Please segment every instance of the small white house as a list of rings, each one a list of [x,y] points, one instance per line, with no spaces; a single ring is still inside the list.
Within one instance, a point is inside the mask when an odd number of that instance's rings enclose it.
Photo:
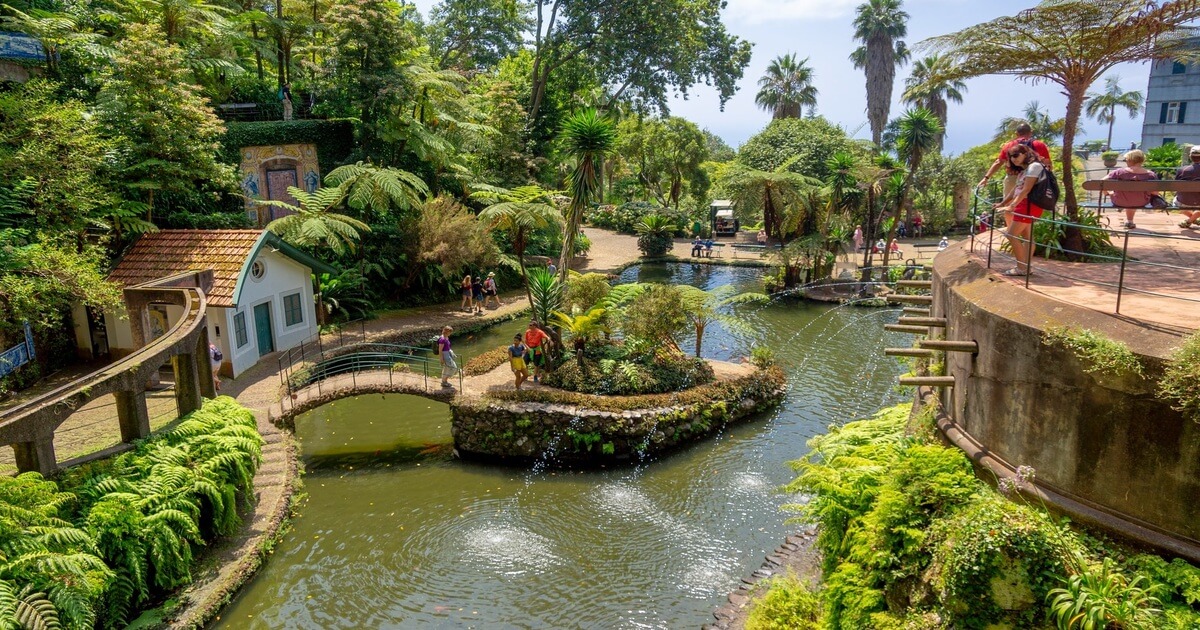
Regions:
[[[311,273],[332,273],[334,269],[290,245],[266,230],[164,230],[143,235],[122,257],[108,279],[126,287],[181,273],[212,269],[214,285],[206,296],[209,340],[220,348],[224,357],[221,374],[236,377],[271,352],[289,349],[315,336],[318,330],[311,278]],[[76,341],[80,356],[86,359],[116,359],[135,351],[130,323],[124,313],[94,313],[78,305],[73,312]],[[182,317],[182,306],[150,305],[149,339],[164,333]]]

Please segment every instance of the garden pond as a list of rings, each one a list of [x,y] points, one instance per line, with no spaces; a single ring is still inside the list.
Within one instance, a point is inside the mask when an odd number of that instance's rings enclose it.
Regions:
[[[221,628],[383,628],[387,627],[506,628],[696,628],[712,620],[712,611],[795,527],[779,506],[797,500],[777,490],[794,476],[786,464],[807,452],[806,441],[832,424],[867,415],[902,398],[894,383],[904,367],[882,354],[885,346],[908,342],[882,325],[896,321],[898,309],[868,309],[785,300],[736,308],[751,330],[732,333],[714,324],[705,336],[705,356],[736,360],[758,344],[772,348],[788,375],[788,395],[781,406],[683,450],[655,460],[608,470],[564,471],[538,464],[524,470],[467,463],[451,458],[450,413],[446,405],[414,396],[374,395],[342,400],[299,416],[294,421],[306,468],[303,491],[309,494],[289,534],[278,544],[266,565],[214,624]],[[761,269],[662,263],[633,267],[620,280],[685,283],[706,288],[732,284],[742,290],[761,290]],[[516,320],[455,343],[463,360],[508,342],[524,325]]]

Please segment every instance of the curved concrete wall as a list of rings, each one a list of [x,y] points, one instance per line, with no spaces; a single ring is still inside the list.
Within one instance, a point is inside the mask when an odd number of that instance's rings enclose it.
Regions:
[[[960,428],[991,455],[1011,467],[1026,465],[1035,467],[1037,484],[1115,517],[1168,535],[1194,547],[1200,539],[1200,424],[1187,420],[1154,394],[1167,357],[1187,332],[1138,322],[1064,303],[1000,279],[969,259],[962,249],[951,249],[936,257],[933,277],[934,315],[947,318],[946,339],[977,341],[979,354],[949,353],[946,372],[957,379],[947,408]],[[1145,378],[1085,373],[1083,363],[1066,349],[1041,343],[1044,329],[1055,326],[1084,327],[1126,344],[1143,360]]]

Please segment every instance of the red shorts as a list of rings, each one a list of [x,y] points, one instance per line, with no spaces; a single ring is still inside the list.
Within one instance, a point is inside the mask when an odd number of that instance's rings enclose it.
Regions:
[[[1014,206],[1013,217],[1013,222],[1031,224],[1034,219],[1041,217],[1044,210],[1040,207],[1030,203],[1028,199],[1024,199]]]

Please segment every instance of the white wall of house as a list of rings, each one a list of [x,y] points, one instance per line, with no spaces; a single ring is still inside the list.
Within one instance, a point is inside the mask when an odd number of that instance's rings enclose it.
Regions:
[[[289,349],[312,337],[318,331],[309,268],[281,254],[264,249],[257,258],[266,265],[262,277],[256,279],[249,273],[243,282],[236,309],[229,309],[225,326],[232,350],[224,354],[231,363],[232,374],[236,376],[255,364],[264,353],[259,346],[255,307],[266,303],[269,308],[273,346],[276,351]],[[287,296],[299,296],[300,319],[288,325],[285,304]],[[239,340],[237,333],[237,319],[239,312],[244,317],[245,336]]]

